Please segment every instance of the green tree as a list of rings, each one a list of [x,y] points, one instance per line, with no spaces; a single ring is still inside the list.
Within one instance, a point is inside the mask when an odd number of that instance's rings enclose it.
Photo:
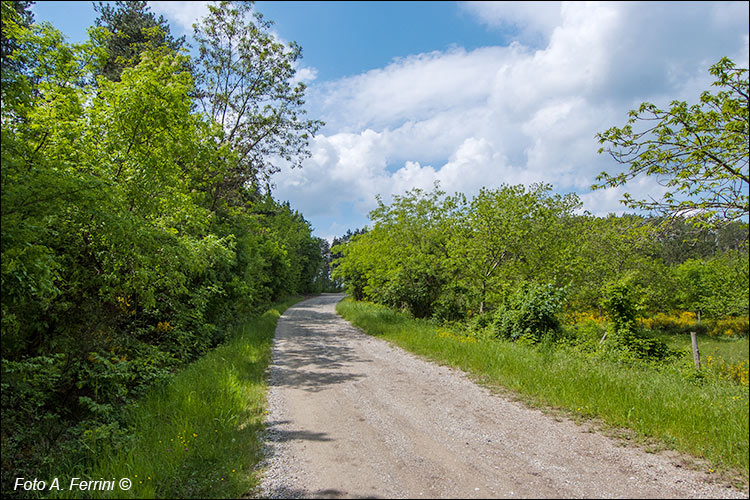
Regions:
[[[367,277],[370,272],[372,264],[367,258],[369,242],[361,233],[348,238],[344,241],[335,242],[331,249],[333,257],[332,266],[332,275],[334,280],[344,286],[348,294],[356,300],[362,300],[366,299],[365,290],[367,283]]]
[[[334,246],[332,252],[343,255],[335,261],[334,277],[345,280],[349,292],[357,298],[365,298],[391,306],[405,309],[420,318],[431,315],[448,279],[446,272],[448,230],[446,225],[450,219],[453,205],[450,199],[444,199],[444,193],[437,188],[428,194],[420,189],[413,189],[402,195],[396,195],[392,204],[387,205],[378,197],[378,207],[368,214],[374,226],[366,232],[352,237],[347,243]]]
[[[668,224],[663,224],[661,220],[651,220],[652,224],[659,228],[654,234],[659,246],[658,255],[667,265],[678,265],[689,259],[708,259],[715,255],[731,250],[738,250],[747,244],[748,238],[748,224],[741,221],[735,221],[716,227],[697,227],[688,221],[681,218],[675,218]]]
[[[699,104],[689,105],[685,102],[673,101],[669,109],[665,111],[649,103],[643,103],[638,110],[630,111],[627,124],[623,128],[614,127],[597,135],[599,142],[607,145],[599,149],[599,153],[606,151],[618,162],[628,167],[626,171],[614,175],[603,172],[596,179],[602,183],[593,186],[594,189],[619,186],[640,175],[653,176],[668,189],[661,200],[640,200],[627,193],[623,202],[631,208],[659,211],[671,217],[686,217],[694,222],[708,225],[741,219],[748,215],[749,207],[748,189],[750,182],[748,167],[748,144],[750,136],[748,122],[748,69],[737,68],[730,59],[723,58],[709,69],[716,79],[713,85],[721,89],[718,93],[702,92]],[[636,124],[645,126],[644,130],[634,130]]]
[[[732,250],[712,257],[706,260],[689,259],[675,269],[679,285],[678,290],[679,307],[715,318],[727,315],[747,315],[749,301],[748,292],[750,285],[748,281],[748,259],[747,248],[740,250]]]
[[[368,277],[367,293],[381,302],[393,306],[406,309],[417,317],[427,317],[433,313],[434,302],[438,299],[446,282],[447,238],[446,224],[450,219],[453,205],[436,186],[432,192],[427,193],[420,189],[413,189],[402,195],[395,196],[392,205],[386,205],[378,198],[378,207],[369,214],[374,226],[363,238],[372,242],[368,257],[375,267]]]
[[[364,289],[367,283],[366,273],[368,268],[367,261],[363,257],[365,253],[364,249],[367,244],[366,239],[360,243],[357,239],[368,232],[367,228],[361,228],[354,231],[348,230],[343,236],[334,238],[331,248],[331,274],[333,282],[337,288],[345,288],[348,293],[357,300],[365,299]]]
[[[146,1],[118,0],[112,4],[99,2],[93,6],[99,14],[95,22],[96,26],[104,28],[109,31],[111,35],[106,42],[106,48],[109,55],[107,61],[101,69],[101,74],[112,81],[119,81],[123,68],[137,65],[139,61],[139,55],[147,49],[152,49],[162,46],[167,46],[172,50],[177,51],[185,45],[185,36],[175,39],[170,33],[169,24],[163,16],[156,17],[150,10]]]
[[[192,109],[193,79],[184,56],[163,45],[144,47],[134,65],[123,67],[119,80],[95,79],[108,56],[101,28],[91,28],[89,42],[71,45],[48,23],[24,26],[15,15],[6,16],[3,3],[3,35],[17,45],[8,61],[24,61],[20,71],[2,71],[1,198],[2,221],[0,225],[2,334],[2,480],[33,473],[45,475],[61,454],[74,463],[86,446],[117,446],[119,408],[180,364],[195,359],[223,339],[224,325],[282,295],[311,291],[322,256],[308,222],[289,206],[240,187],[236,194],[238,204],[211,211],[210,180],[205,164],[222,173],[237,164],[237,155],[226,145],[216,143],[216,126]]]
[[[644,279],[631,278],[641,284],[646,281],[650,284],[658,284],[659,280],[654,278],[652,261],[657,248],[654,238],[654,228],[645,217],[628,214],[618,216],[611,214],[605,217],[595,217],[588,214],[584,214],[568,220],[568,239],[576,246],[570,261],[570,281],[569,306],[575,309],[587,310],[597,307],[603,298],[601,294],[604,286],[625,276],[636,275]]]
[[[23,0],[21,1],[16,0],[12,1],[2,0],[2,21],[4,26],[7,20],[29,29],[33,21],[33,13],[30,9],[35,2]],[[0,35],[0,70],[4,73],[7,71],[19,71],[22,66],[22,61],[12,59],[10,57],[19,46],[13,36],[7,36],[5,27]]]
[[[489,296],[496,306],[504,301],[504,294],[524,281],[544,282],[548,280],[557,281],[563,278],[563,269],[571,260],[569,240],[564,234],[567,226],[566,220],[580,204],[575,195],[560,196],[551,194],[551,186],[539,184],[528,189],[522,185],[506,186],[493,190],[483,189],[468,203],[462,203],[451,232],[450,247],[450,256],[453,273],[458,276],[471,299],[471,306],[483,314]]]
[[[253,12],[254,22],[249,18],[252,2],[222,2],[208,6],[210,13],[194,26],[199,56],[197,63],[197,97],[199,108],[207,118],[218,125],[217,134],[219,143],[227,144],[237,156],[236,162],[228,172],[219,173],[211,191],[214,203],[235,198],[240,186],[250,185],[259,188],[279,169],[278,160],[288,161],[295,168],[309,155],[308,142],[323,122],[304,119],[304,83],[295,83],[296,64],[301,55],[301,48],[295,42],[286,46],[276,41],[269,29],[272,23],[265,20],[259,12]]]
[[[317,280],[320,285],[320,291],[325,292],[338,292],[342,290],[332,277],[332,265],[333,255],[331,249],[331,245],[325,238],[317,238],[323,262],[321,267],[319,276]]]

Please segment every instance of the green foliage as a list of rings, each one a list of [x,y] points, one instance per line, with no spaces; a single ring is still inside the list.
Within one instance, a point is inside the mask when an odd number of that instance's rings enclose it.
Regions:
[[[544,339],[551,341],[558,340],[563,328],[557,316],[562,306],[565,290],[550,284],[545,285],[525,284],[508,298],[504,306],[497,310],[494,317],[494,329],[501,338],[517,341],[522,341],[534,344]]]
[[[682,308],[704,314],[710,318],[718,318],[729,315],[747,315],[749,299],[748,294],[748,265],[747,246],[742,250],[726,252],[708,260],[689,259],[676,268],[676,274],[679,284],[678,297]]]
[[[663,220],[634,215],[598,217],[573,213],[580,206],[576,195],[552,195],[550,185],[531,186],[504,186],[495,190],[484,189],[470,201],[462,193],[449,198],[437,189],[430,194],[416,189],[396,198],[391,205],[380,204],[370,215],[374,227],[357,235],[351,234],[332,247],[333,279],[342,281],[356,300],[368,300],[405,310],[418,317],[431,317],[443,322],[452,322],[507,309],[506,320],[511,325],[517,306],[509,307],[507,300],[529,283],[546,283],[566,289],[564,306],[567,311],[588,311],[606,304],[616,315],[615,331],[635,332],[635,311],[652,313],[700,305],[705,316],[746,315],[748,296],[747,244],[742,241],[748,225],[738,222],[715,228],[695,228],[682,219],[673,221],[673,230]],[[639,352],[661,353],[660,346],[640,346],[634,338],[624,342]],[[617,303],[623,290],[607,285],[627,279],[628,303]],[[688,279],[690,266],[709,269],[698,279]],[[617,307],[632,307],[627,315]],[[703,256],[698,260],[691,260],[690,255]]]
[[[332,264],[333,256],[331,246],[326,239],[318,238],[318,243],[322,259],[322,263],[319,274],[316,279],[315,291],[319,292],[336,293],[343,291],[341,286],[332,275]]]
[[[433,317],[442,322],[449,322],[461,320],[467,317],[469,310],[469,305],[470,290],[459,283],[453,282],[444,286],[438,298],[432,303]],[[487,316],[486,314],[482,314],[475,316],[476,318]]]
[[[436,188],[432,193],[426,193],[417,188],[401,196],[395,196],[393,204],[388,206],[378,199],[379,205],[369,216],[374,222],[374,227],[365,233],[353,237],[344,245],[335,246],[332,250],[343,254],[335,263],[334,277],[343,278],[354,296],[365,298],[407,310],[417,317],[426,317],[433,314],[433,305],[439,298],[447,278],[444,266],[447,241],[445,226],[451,207],[450,201],[443,201],[443,193]]]
[[[664,266],[654,260],[653,256],[659,246],[655,236],[655,226],[652,220],[637,216],[626,214],[622,216],[593,217],[588,215],[576,217],[568,221],[570,225],[569,233],[575,245],[570,258],[568,280],[570,286],[569,304],[572,309],[585,311],[600,304],[603,297],[602,292],[607,284],[628,274],[633,282],[637,283],[647,299],[659,305],[664,304],[659,300],[672,291],[662,289],[668,280],[653,279],[655,275],[663,274]]]
[[[181,50],[185,42],[185,36],[175,39],[170,34],[169,24],[163,16],[156,17],[149,9],[146,1],[118,0],[112,4],[94,3],[94,8],[99,14],[95,22],[97,27],[103,27],[110,33],[106,40],[107,60],[100,71],[101,75],[112,81],[119,81],[124,68],[136,66],[139,61],[139,56],[142,52],[163,46],[175,51]]]
[[[236,498],[251,491],[258,486],[258,467],[262,454],[267,368],[271,358],[272,341],[276,324],[281,312],[301,298],[297,297],[277,304],[262,314],[244,319],[232,329],[227,342],[172,376],[165,383],[152,387],[136,402],[124,408],[121,427],[108,435],[101,429],[89,435],[88,443],[91,448],[84,466],[71,464],[59,476],[83,474],[92,477],[128,477],[134,482],[131,490],[111,492],[113,497],[130,498]],[[88,498],[97,494],[85,491],[76,493],[75,497]],[[67,497],[70,493],[62,491],[57,496]],[[99,442],[94,449],[95,436]]]
[[[16,72],[22,69],[22,62],[11,58],[14,51],[19,48],[15,34],[18,27],[29,28],[33,22],[33,13],[30,9],[34,2],[26,0],[14,0],[12,1],[2,0],[2,15],[3,29],[0,38],[0,68],[3,73],[10,72]]]
[[[395,198],[389,207],[379,200],[379,207],[371,213],[372,229],[332,248],[338,255],[333,276],[344,281],[353,296],[404,309],[419,317],[435,316],[448,321],[465,318],[471,311],[480,313],[502,304],[506,291],[513,290],[528,280],[543,280],[561,285],[569,280],[573,269],[570,264],[575,241],[568,238],[568,222],[579,203],[577,197],[552,195],[550,185],[538,185],[528,189],[522,186],[504,186],[496,190],[484,190],[468,203],[463,195],[448,197],[437,188],[429,194],[417,189]]]
[[[668,190],[660,201],[638,200],[627,194],[623,202],[630,207],[661,211],[670,216],[686,216],[693,221],[708,225],[741,219],[747,216],[750,209],[748,191],[750,176],[748,169],[748,144],[750,140],[748,105],[748,69],[737,68],[730,59],[723,58],[710,68],[710,73],[717,78],[713,85],[722,89],[715,94],[703,91],[699,104],[689,105],[685,102],[673,101],[669,110],[664,111],[649,103],[643,103],[638,109],[630,112],[627,124],[621,128],[614,127],[597,135],[600,144],[610,144],[599,153],[606,151],[618,162],[629,166],[627,171],[614,175],[604,172],[596,179],[604,182],[593,188],[619,186],[640,175],[655,176]],[[633,130],[636,123],[647,123],[648,127],[641,131]]]
[[[237,185],[217,199],[215,178],[234,171],[241,153],[219,140],[223,133],[219,126],[194,110],[195,86],[188,56],[175,52],[162,38],[141,45],[113,79],[101,77],[112,48],[103,27],[91,29],[89,42],[70,46],[50,24],[26,26],[14,15],[6,16],[7,5],[3,2],[3,36],[15,44],[2,73],[2,177],[1,274],[3,406],[2,411],[3,486],[7,475],[38,475],[59,459],[78,461],[88,448],[96,449],[120,434],[119,408],[170,377],[177,368],[200,357],[225,339],[227,327],[284,296],[314,291],[322,262],[319,244],[302,214],[247,185]]]
[[[454,198],[457,208],[451,228],[452,236],[449,241],[449,253],[450,267],[460,284],[471,293],[471,307],[481,313],[488,307],[496,306],[504,299],[494,291],[512,287],[525,280],[549,281],[561,283],[566,280],[573,241],[569,236],[567,221],[574,210],[580,207],[580,202],[574,194],[563,196],[551,194],[551,185],[538,184],[528,189],[522,185],[506,186],[493,190],[483,189],[467,204],[462,195]]]
[[[634,330],[637,316],[637,308],[632,296],[632,289],[626,280],[621,280],[607,285],[603,293],[604,297],[602,305],[616,332],[630,331]]]
[[[345,286],[347,292],[357,300],[363,300],[365,296],[364,290],[367,283],[366,273],[369,265],[364,252],[368,243],[367,240],[360,242],[356,240],[357,236],[365,234],[367,230],[353,233],[349,232],[341,239],[334,239],[334,244],[331,249],[332,257],[332,278],[337,282]]]
[[[611,336],[605,346],[611,346],[615,349],[623,351],[620,355],[626,357],[632,356],[639,359],[649,359],[658,360],[663,359],[673,354],[666,344],[659,339],[643,335],[636,329],[636,321],[638,310],[633,297],[633,289],[628,280],[624,279],[610,284],[605,288],[602,304],[612,325]]]
[[[738,251],[746,247],[748,236],[748,223],[736,221],[712,228],[698,228],[684,219],[674,219],[664,224],[659,224],[659,230],[654,234],[659,244],[657,256],[666,264],[670,266],[678,265],[690,259],[707,260],[718,254],[730,251]]]
[[[194,26],[199,56],[196,62],[197,99],[201,112],[219,126],[219,140],[228,144],[237,155],[232,169],[221,172],[213,182],[212,195],[216,201],[234,201],[239,187],[249,184],[260,185],[268,182],[270,175],[279,170],[274,158],[280,158],[296,166],[301,166],[301,161],[310,154],[307,150],[309,140],[323,123],[317,120],[304,120],[304,83],[293,84],[296,62],[301,56],[301,48],[295,42],[285,46],[277,41],[270,31],[271,22],[265,20],[259,12],[250,13],[252,3],[220,1],[213,5],[208,4],[209,14]]]

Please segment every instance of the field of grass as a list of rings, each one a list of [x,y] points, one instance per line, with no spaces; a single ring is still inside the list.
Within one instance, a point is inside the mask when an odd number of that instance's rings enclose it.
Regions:
[[[497,340],[478,340],[377,305],[345,299],[337,307],[338,313],[366,332],[384,339],[414,353],[467,372],[482,383],[513,391],[528,402],[563,410],[573,417],[593,418],[615,428],[631,429],[634,436],[705,459],[712,470],[721,471],[746,483],[748,478],[748,387],[712,377],[696,377],[691,371],[690,360],[665,367],[592,358],[565,348],[541,348]]]
[[[93,479],[130,478],[133,487],[125,492],[115,485],[114,491],[100,492],[85,491],[74,494],[61,490],[58,495],[64,497],[151,498],[238,498],[254,489],[259,484],[255,469],[261,459],[266,389],[265,373],[270,362],[272,342],[277,321],[285,309],[302,298],[295,298],[279,304],[261,316],[250,319],[235,330],[229,341],[178,373],[168,385],[151,390],[139,403],[130,408],[127,417],[133,434],[127,446],[116,450],[97,450],[95,467],[70,471],[59,476]]]
[[[697,341],[701,360],[705,360],[709,356],[716,358],[722,358],[728,363],[738,363],[743,361],[747,361],[750,357],[750,343],[748,337],[740,338],[714,337],[702,334],[697,334]],[[664,333],[652,332],[653,336],[663,341],[671,348],[676,350],[691,349],[691,338],[689,333],[680,334],[672,333]]]

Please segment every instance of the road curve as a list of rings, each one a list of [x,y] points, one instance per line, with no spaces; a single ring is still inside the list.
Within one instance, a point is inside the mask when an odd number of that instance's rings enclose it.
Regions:
[[[483,498],[494,497],[611,498],[747,498],[746,493],[711,482],[711,475],[681,467],[674,455],[649,454],[564,419],[556,419],[487,391],[458,371],[430,363],[356,329],[335,313],[335,305],[344,295],[324,294],[290,307],[278,321],[269,382],[265,469],[260,494],[272,498]]]

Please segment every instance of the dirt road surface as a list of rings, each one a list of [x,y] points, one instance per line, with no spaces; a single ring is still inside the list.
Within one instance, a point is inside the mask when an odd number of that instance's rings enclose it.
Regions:
[[[301,302],[286,311],[278,322],[270,379],[266,469],[260,495],[273,498],[451,498],[523,497],[578,498],[746,498],[748,494],[715,482],[709,474],[682,467],[674,454],[650,454],[565,419],[556,419],[492,393],[475,384],[459,371],[432,364],[357,329],[335,314],[335,305],[344,295],[328,294]]]

